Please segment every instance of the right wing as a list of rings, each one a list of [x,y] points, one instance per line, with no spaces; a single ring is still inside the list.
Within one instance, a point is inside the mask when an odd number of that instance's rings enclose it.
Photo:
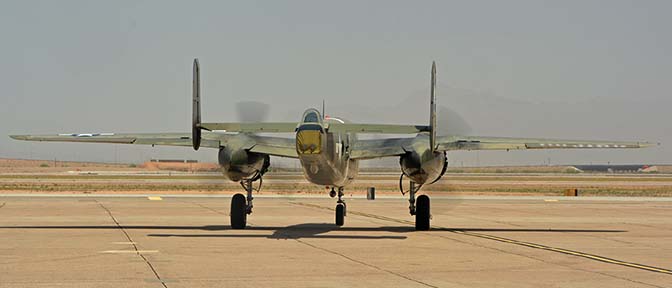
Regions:
[[[17,140],[32,141],[95,143],[125,144],[148,145],[175,146],[192,147],[192,133],[148,133],[126,134],[104,133],[73,133],[71,134],[31,135],[11,135],[10,137]],[[229,141],[244,141],[243,148],[251,152],[259,153],[282,157],[297,158],[297,156],[294,139],[253,135],[244,135],[242,140],[236,140],[237,134],[209,133],[202,133],[201,147],[214,148],[229,145]]]
[[[133,144],[144,145],[182,146],[192,146],[191,133],[133,133],[127,134],[105,133],[73,133],[71,134],[29,135],[10,135],[10,137],[17,140],[32,141],[70,142],[91,143]],[[203,146],[211,148],[219,148],[222,137],[227,135],[216,135],[213,133],[203,134]]]
[[[284,157],[291,158],[299,158],[296,149],[296,140],[289,138],[274,137],[254,135],[250,135],[248,136],[254,140],[254,146],[248,149],[248,151],[257,153],[266,154],[274,156]]]

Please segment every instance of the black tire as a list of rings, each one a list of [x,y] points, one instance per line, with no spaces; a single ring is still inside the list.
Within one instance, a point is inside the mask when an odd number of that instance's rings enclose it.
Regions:
[[[426,231],[430,229],[430,198],[426,195],[420,195],[416,200],[416,221],[415,225],[417,231]]]
[[[246,221],[247,213],[246,208],[247,204],[246,203],[246,199],[244,195],[239,193],[240,194],[235,194],[232,198],[231,202],[230,217],[230,221],[232,229],[244,229],[246,226]]]
[[[344,224],[344,218],[345,206],[342,204],[337,204],[335,211],[336,211],[335,216],[335,221],[337,226],[343,226]]]

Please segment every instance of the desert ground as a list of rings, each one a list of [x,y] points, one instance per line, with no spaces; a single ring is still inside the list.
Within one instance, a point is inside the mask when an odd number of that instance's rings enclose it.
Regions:
[[[14,160],[2,159],[0,163],[0,193],[79,194],[180,194],[229,195],[241,191],[239,184],[228,181],[217,170],[217,165],[212,163],[169,163],[115,164],[60,162],[32,160]],[[579,189],[579,196],[617,196],[672,197],[672,174],[663,173],[609,174],[576,173],[563,166],[553,167],[519,167],[451,168],[441,180],[434,184],[423,187],[422,192],[431,195],[533,195],[556,196],[564,195],[568,189]],[[276,169],[266,174],[259,194],[279,194],[283,195],[304,194],[324,194],[328,192],[326,188],[307,182],[299,171]],[[347,195],[365,195],[367,187],[375,187],[378,195],[399,195],[399,172],[392,169],[380,169],[368,171],[362,171],[354,183],[346,188]]]

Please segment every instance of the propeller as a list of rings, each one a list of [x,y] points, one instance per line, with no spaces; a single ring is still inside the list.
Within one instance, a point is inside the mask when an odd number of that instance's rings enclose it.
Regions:
[[[450,135],[467,135],[472,132],[472,128],[460,114],[452,109],[445,106],[438,106],[437,118],[438,118],[437,134],[441,136]]]
[[[242,101],[235,104],[236,108],[236,112],[238,121],[243,122],[264,122],[268,119],[269,109],[270,105],[261,102],[253,101]]]
[[[441,97],[437,95],[437,136],[456,135],[467,135],[471,133],[473,129],[463,117],[459,113],[445,105],[441,105]],[[396,115],[402,115],[409,112],[409,107],[419,107],[418,99],[424,99],[429,92],[426,90],[421,90],[406,98],[394,107],[384,109],[388,115],[390,111],[394,111]],[[412,110],[416,113],[423,113],[421,118],[424,119],[427,112],[423,107],[422,109]],[[442,103],[448,102],[447,100]],[[427,102],[422,102],[423,104]]]

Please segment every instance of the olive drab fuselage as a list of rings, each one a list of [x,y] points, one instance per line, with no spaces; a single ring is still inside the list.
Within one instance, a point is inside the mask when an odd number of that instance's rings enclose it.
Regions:
[[[296,146],[297,152],[305,177],[312,183],[325,186],[342,187],[348,184],[357,176],[358,170],[358,161],[348,157],[348,150],[350,146],[356,139],[356,135],[351,133],[344,133],[340,132],[334,133],[327,131],[324,126],[324,122],[343,121],[336,119],[323,119],[318,111],[314,109],[308,109],[304,114],[301,122],[296,130]]]

